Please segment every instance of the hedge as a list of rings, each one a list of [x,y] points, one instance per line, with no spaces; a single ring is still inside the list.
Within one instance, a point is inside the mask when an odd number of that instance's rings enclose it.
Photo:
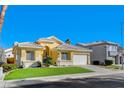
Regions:
[[[4,64],[0,67],[3,67],[3,71],[6,72],[16,69],[17,69],[17,65],[15,64],[5,64],[7,63]]]

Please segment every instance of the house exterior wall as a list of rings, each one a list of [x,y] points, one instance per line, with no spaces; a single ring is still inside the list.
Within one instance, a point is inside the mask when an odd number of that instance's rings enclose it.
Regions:
[[[52,43],[46,42],[44,42],[40,41],[42,42],[38,42],[36,43],[42,46],[47,46],[51,49],[52,49],[58,46],[59,45],[61,45],[59,43],[55,42],[50,42]]]
[[[98,61],[101,63],[99,64],[104,64],[105,60],[113,60],[114,65],[116,61],[116,56],[110,56],[108,52],[112,52],[107,48],[110,46],[115,46],[113,45],[99,45],[97,46],[88,46],[86,47],[92,49],[93,52],[91,54],[91,61],[93,64],[93,61]]]
[[[10,49],[6,49],[5,52],[5,58],[13,58],[14,56],[12,52],[13,49],[11,47]]]
[[[91,64],[90,55],[92,54],[89,52],[83,52],[69,51],[59,51],[59,55],[57,61],[57,65],[60,66],[72,66],[73,64],[73,57],[75,54],[82,55],[87,55],[87,64]],[[70,60],[62,60],[61,57],[61,52],[66,52],[70,54]]]
[[[106,46],[105,45],[102,45],[98,46],[92,46],[91,48],[93,52],[91,54],[91,60],[92,62],[97,60],[100,61],[101,64],[104,63],[105,59],[107,58],[106,55]]]
[[[43,58],[43,50],[39,49],[23,48],[17,48],[15,56],[16,60],[16,63],[20,66],[22,66],[26,68],[27,67],[33,67],[37,66],[36,62],[41,62],[42,64]],[[26,51],[34,51],[34,60],[27,60],[26,57]]]
[[[47,42],[45,42],[41,41],[40,43],[40,41],[36,43],[42,46],[49,47],[45,49],[47,50],[44,50],[50,52],[48,53],[49,55],[52,59],[53,64],[57,64],[56,63],[58,56],[58,52],[57,51],[52,48],[54,48],[60,45],[60,43],[56,41],[51,43]]]

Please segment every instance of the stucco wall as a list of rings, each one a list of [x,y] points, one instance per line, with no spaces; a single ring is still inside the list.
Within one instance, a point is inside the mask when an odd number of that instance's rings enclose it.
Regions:
[[[101,63],[105,63],[104,62],[106,58],[106,46],[105,45],[102,45],[98,46],[92,46],[92,48],[90,48],[94,51],[91,53],[91,60],[92,62],[97,60],[101,62]]]
[[[23,48],[18,48],[16,51],[16,56],[15,54],[16,60],[16,62],[19,66],[23,65],[25,67],[36,66],[38,65],[34,63],[39,62],[41,62],[42,64],[43,58],[43,50],[39,49]],[[26,51],[34,51],[34,60],[27,60],[26,57]]]
[[[71,58],[69,59],[71,60],[68,60],[64,61],[66,60],[61,60],[61,52],[65,52],[63,51],[59,51],[59,55],[57,61],[57,65],[60,66],[68,66],[73,65],[73,56],[76,54],[83,55],[87,55],[87,63],[90,64],[91,64],[91,59],[90,61],[91,58],[90,57],[91,53],[89,52],[73,52],[75,51],[69,52]]]
[[[100,61],[101,64],[105,62],[106,58],[108,60],[113,60],[115,64],[115,57],[110,57],[108,54],[108,52],[106,48],[107,48],[107,45],[100,45],[98,46],[94,46],[90,47],[93,51],[91,54],[91,60],[92,62],[97,60]]]
[[[43,46],[47,46],[45,47],[47,52],[48,52],[49,55],[52,59],[53,64],[57,64],[56,63],[58,56],[58,52],[55,50],[52,49],[56,47],[61,44],[57,43],[59,42],[47,43],[49,42],[44,42],[40,41],[42,42],[36,42],[39,44]],[[46,56],[46,55],[45,54],[45,56]]]

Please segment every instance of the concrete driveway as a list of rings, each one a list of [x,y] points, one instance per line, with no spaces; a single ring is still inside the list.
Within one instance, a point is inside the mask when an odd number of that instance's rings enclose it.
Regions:
[[[85,65],[81,66],[81,67],[93,70],[94,71],[97,73],[104,73],[113,72],[113,70],[111,69],[107,69],[100,66],[92,65]]]

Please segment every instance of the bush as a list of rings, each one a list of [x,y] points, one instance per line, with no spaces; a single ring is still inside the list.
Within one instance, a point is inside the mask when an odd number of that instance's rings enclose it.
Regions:
[[[52,58],[50,57],[46,57],[44,60],[44,64],[47,68],[48,67],[52,64]]]
[[[17,69],[17,65],[15,64],[3,64],[2,67],[3,67],[3,71],[6,72],[16,69]]]
[[[5,62],[0,62],[0,68],[4,63]]]
[[[39,61],[37,62],[36,62],[38,66],[36,67],[41,67],[41,62]]]
[[[93,64],[96,65],[100,65],[100,62],[98,61],[93,61]]]
[[[105,65],[112,65],[113,64],[113,60],[105,60]]]

